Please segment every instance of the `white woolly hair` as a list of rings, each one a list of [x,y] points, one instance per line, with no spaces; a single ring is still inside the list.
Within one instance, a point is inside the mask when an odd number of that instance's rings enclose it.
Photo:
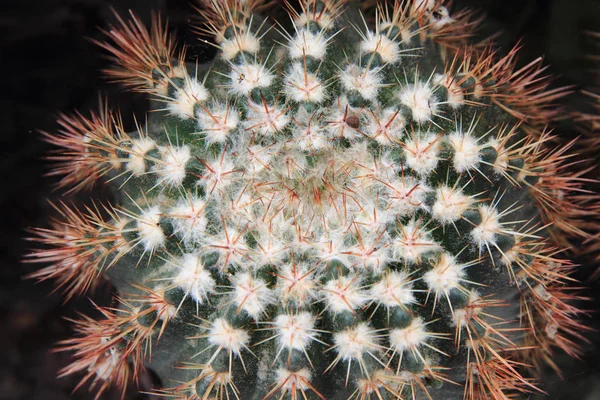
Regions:
[[[416,302],[412,285],[412,283],[407,273],[399,271],[393,271],[388,273],[387,273],[378,281],[373,284],[369,290],[370,296],[377,302],[387,307],[402,306],[406,306]]]
[[[401,329],[392,329],[389,334],[389,339],[391,347],[398,352],[403,352],[409,350],[414,350],[425,342],[429,335],[425,328],[425,325],[421,317],[412,318],[410,325]]]
[[[304,351],[315,338],[318,334],[314,329],[316,318],[315,316],[308,312],[302,312],[296,315],[281,314],[276,317],[273,325],[280,344],[283,348],[294,349]]]
[[[161,219],[162,214],[159,206],[155,205],[142,212],[137,221],[138,236],[145,252],[153,252],[158,248],[162,246],[166,240],[166,237],[159,223]]]
[[[255,88],[262,88],[270,86],[275,76],[264,66],[260,64],[250,63],[245,63],[245,64],[233,66],[229,76],[231,81],[230,88],[230,92],[235,95],[240,95],[247,96]]]
[[[256,54],[260,49],[260,39],[248,28],[243,30],[230,39],[225,39],[219,44],[222,51],[222,57],[227,61],[231,61],[234,57],[240,53]]]
[[[432,116],[437,112],[438,102],[437,98],[434,93],[434,89],[430,86],[428,82],[422,82],[418,80],[413,84],[406,84],[399,93],[399,98],[402,104],[408,107],[411,111],[413,120],[422,123],[431,120]]]
[[[354,90],[358,91],[365,100],[372,101],[376,100],[379,88],[382,86],[381,82],[382,78],[379,74],[382,68],[370,68],[370,69],[353,64],[349,64],[346,68],[339,73],[339,80],[346,91],[350,91]]]
[[[426,132],[424,133],[415,133],[411,138],[406,140],[402,145],[406,159],[406,165],[420,175],[428,175],[435,169],[438,163],[439,159],[438,155],[440,150],[441,141],[439,136],[431,132]]]
[[[296,102],[306,102],[319,103],[323,101],[326,96],[325,87],[323,83],[316,74],[306,71],[304,64],[300,62],[294,62],[292,65],[285,78],[287,82],[284,87],[284,90],[288,98]]]
[[[273,303],[275,300],[273,293],[268,287],[265,281],[259,278],[254,278],[251,272],[245,273],[240,272],[232,277],[233,292],[232,294],[234,303],[241,309],[247,312],[250,316],[256,320],[260,318],[265,311],[268,305]]]
[[[216,143],[224,143],[227,139],[232,131],[236,129],[239,123],[239,118],[238,111],[234,108],[226,103],[219,102],[215,102],[208,107],[198,109],[196,116],[199,129],[199,133],[204,135],[207,144]]]
[[[468,133],[457,132],[453,132],[445,138],[454,151],[453,164],[456,171],[460,173],[475,169],[479,166],[480,160],[480,152],[481,146],[478,145],[476,138]]]
[[[436,298],[442,295],[447,296],[452,289],[460,288],[466,274],[465,267],[464,265],[456,263],[455,258],[451,255],[445,252],[443,252],[434,267],[423,275],[423,281],[427,284],[428,288],[436,294]]]
[[[209,331],[208,340],[211,344],[227,350],[238,356],[241,354],[242,349],[244,349],[250,341],[250,336],[246,329],[234,328],[225,318],[217,318],[211,325]]]
[[[336,279],[332,279],[327,282],[324,287],[324,295],[327,309],[328,309],[335,313],[339,313],[344,311],[348,311],[352,312],[367,303],[370,297],[361,288],[360,280],[358,276],[340,276]]]
[[[156,142],[149,138],[145,137],[141,137],[132,140],[131,148],[128,156],[128,160],[126,164],[126,168],[133,173],[134,176],[138,176],[143,174],[146,170],[146,155],[148,152],[156,147]]]
[[[191,152],[189,147],[185,145],[181,146],[177,146],[167,145],[167,146],[158,147],[161,155],[161,160],[155,164],[154,170],[156,172],[159,183],[164,183],[169,186],[180,186],[186,176],[186,166],[191,157]]]
[[[472,198],[466,195],[459,189],[453,188],[446,186],[440,186],[436,191],[436,200],[432,208],[432,216],[436,219],[443,223],[451,223],[461,218],[464,213],[470,208],[474,201]]]
[[[176,265],[179,270],[178,274],[173,278],[173,283],[181,287],[197,304],[202,304],[207,300],[209,295],[215,292],[216,283],[210,272],[205,269],[200,256],[196,254],[185,254]]]
[[[397,42],[384,35],[368,31],[364,39],[360,45],[360,49],[363,54],[374,53],[378,53],[383,61],[383,62],[391,64],[396,63],[400,58],[400,48]]]
[[[325,56],[328,43],[328,41],[323,31],[314,33],[313,33],[306,29],[301,29],[296,36],[291,39],[288,45],[289,52],[289,56],[294,59],[301,59],[308,55],[320,61]]]
[[[209,95],[208,91],[201,82],[194,78],[186,77],[183,86],[176,91],[175,97],[167,102],[167,109],[173,114],[183,119],[189,119],[194,117],[194,111],[195,105],[208,99]]]

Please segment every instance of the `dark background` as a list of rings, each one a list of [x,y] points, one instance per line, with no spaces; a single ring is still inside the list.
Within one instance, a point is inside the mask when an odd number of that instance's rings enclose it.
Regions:
[[[127,124],[131,124],[133,113],[142,114],[147,104],[143,96],[128,93],[104,81],[99,70],[107,65],[103,52],[87,39],[102,38],[98,28],[113,20],[111,5],[121,14],[132,8],[144,21],[149,21],[150,9],[160,10],[180,33],[180,41],[193,46],[190,55],[208,59],[212,53],[184,31],[193,10],[186,0],[42,0],[2,1],[0,9],[0,400],[14,399],[47,400],[94,398],[84,389],[71,394],[79,377],[56,378],[57,371],[68,364],[68,355],[51,352],[54,342],[70,336],[69,323],[63,319],[90,310],[90,300],[82,299],[63,304],[59,295],[51,293],[53,285],[46,283],[36,284],[21,277],[37,267],[19,263],[29,246],[22,238],[28,226],[42,226],[52,212],[46,199],[56,199],[58,194],[51,192],[52,180],[43,176],[47,168],[42,158],[49,146],[40,141],[38,130],[54,131],[57,127],[55,121],[57,112],[96,109],[99,93],[106,94],[112,105],[119,105]],[[496,42],[506,51],[522,37],[525,46],[521,55],[523,63],[544,54],[550,66],[549,73],[559,76],[557,84],[592,85],[590,70],[594,65],[585,55],[600,51],[585,35],[585,31],[600,31],[600,0],[455,0],[453,8],[474,7],[486,15],[483,34],[501,33]],[[563,377],[550,376],[544,380],[550,399],[600,399],[600,354],[596,350],[597,334],[592,332],[585,358],[579,362],[565,362]],[[112,288],[104,285],[92,296],[97,303],[107,304]],[[584,107],[584,98],[576,93],[563,101],[570,107]],[[558,127],[568,136],[573,129],[567,122]],[[116,393],[107,393],[102,399],[118,398]],[[598,297],[587,306],[597,310]],[[591,315],[590,325],[597,326],[597,316]],[[591,295],[599,289],[595,283]],[[132,394],[128,399],[143,398]]]

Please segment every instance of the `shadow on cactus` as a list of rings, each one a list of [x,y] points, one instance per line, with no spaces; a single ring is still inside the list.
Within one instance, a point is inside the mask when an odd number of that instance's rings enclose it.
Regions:
[[[440,2],[428,0],[361,5],[342,0],[304,0],[286,6],[288,22],[265,18],[271,5],[259,0],[205,0],[197,10],[205,21],[195,28],[203,41],[213,40],[219,52],[211,66],[188,64],[157,17],[150,32],[135,17],[111,27],[102,46],[114,56],[115,66],[107,74],[132,90],[149,94],[153,108],[135,132],[125,132],[118,113],[104,106],[98,114],[61,117],[62,131],[43,135],[56,146],[54,174],[62,176],[61,187],[73,191],[87,190],[99,180],[113,188],[115,204],[95,203],[84,210],[58,203],[60,217],[47,228],[36,228],[33,240],[47,246],[30,254],[30,261],[49,264],[34,274],[37,279],[55,279],[68,296],[80,295],[105,276],[119,290],[118,307],[100,308],[100,320],[83,317],[74,323],[78,336],[59,345],[61,350],[74,351],[74,361],[63,374],[81,373],[100,394],[113,384],[123,388],[148,367],[160,377],[163,387],[156,394],[178,399],[508,399],[516,394],[540,392],[534,380],[536,366],[551,362],[556,350],[576,356],[586,327],[578,320],[582,312],[573,305],[578,296],[569,284],[574,266],[565,250],[587,236],[590,197],[569,145],[558,147],[547,127],[560,113],[554,102],[569,90],[550,88],[540,60],[517,69],[517,48],[500,58],[488,43],[468,43],[479,23],[470,12],[452,13]]]

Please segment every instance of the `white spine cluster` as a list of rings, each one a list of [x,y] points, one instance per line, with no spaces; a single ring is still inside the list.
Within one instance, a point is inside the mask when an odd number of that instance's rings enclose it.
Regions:
[[[284,304],[286,304],[291,301],[298,306],[306,306],[316,298],[319,291],[314,278],[314,270],[312,270],[305,264],[285,263],[280,269],[278,275],[278,291]]]
[[[400,58],[401,51],[398,43],[385,35],[368,31],[363,41],[361,42],[360,49],[363,54],[375,53],[379,54],[383,62],[391,64],[398,62]]]
[[[396,213],[402,216],[410,215],[423,207],[425,194],[428,190],[427,186],[423,183],[410,176],[406,176],[385,184],[387,190],[392,203],[391,205]]]
[[[183,119],[193,118],[196,104],[203,102],[208,99],[209,95],[208,91],[201,82],[194,78],[186,77],[183,86],[177,90],[174,99],[170,99],[167,103],[169,111],[173,114]]]
[[[471,231],[471,235],[474,241],[478,246],[480,250],[485,247],[489,248],[496,243],[496,235],[504,231],[502,224],[500,221],[500,215],[496,209],[491,205],[479,205],[478,210],[482,221]]]
[[[256,54],[260,49],[260,43],[259,38],[248,29],[246,29],[237,34],[231,39],[225,39],[219,44],[222,51],[222,57],[227,61],[231,61],[240,53]]]
[[[448,297],[451,290],[462,288],[462,283],[465,279],[466,274],[465,270],[466,266],[455,262],[455,257],[445,252],[440,255],[439,259],[432,269],[426,272],[423,276],[423,281],[427,284],[429,291],[434,293],[436,303],[441,296]]]
[[[407,84],[399,93],[400,102],[411,110],[412,119],[420,123],[431,121],[433,117],[437,112],[438,100],[434,93],[434,89],[430,86],[429,82],[422,82],[417,79],[414,84]]]
[[[180,261],[176,263],[179,271],[173,280],[173,282],[183,289],[197,304],[202,304],[207,300],[209,295],[215,292],[216,283],[209,271],[205,269],[201,259],[197,254],[185,254]]]
[[[255,132],[261,135],[270,136],[282,131],[284,127],[286,127],[290,121],[290,117],[288,114],[286,109],[277,105],[270,105],[263,102],[262,104],[258,104],[252,101],[248,101],[248,116],[245,125],[245,130]]]
[[[242,266],[247,265],[243,262],[248,260],[248,248],[243,231],[239,231],[232,227],[224,227],[224,230],[214,237],[208,237],[206,240],[206,247],[215,252],[219,253],[219,266],[223,270],[230,266]]]
[[[302,312],[296,315],[292,315],[282,314],[277,316],[273,324],[279,343],[282,348],[299,350],[305,352],[311,341],[315,340],[318,334],[314,328],[316,319],[310,312]]]
[[[286,76],[287,83],[285,87],[285,94],[292,100],[298,102],[304,102],[321,103],[325,98],[326,94],[324,85],[316,74],[307,71],[305,65],[300,62],[294,62]]]
[[[245,64],[233,66],[229,75],[231,82],[230,89],[231,95],[245,96],[249,95],[252,90],[256,88],[265,88],[270,86],[274,78],[274,76],[264,65],[252,63],[245,63]]]
[[[379,89],[382,86],[380,74],[381,68],[371,68],[363,67],[353,64],[349,64],[346,68],[339,73],[339,81],[347,91],[357,91],[365,100],[374,101],[376,100]]]
[[[457,329],[460,333],[460,329],[465,327],[472,323],[471,321],[481,313],[484,309],[477,303],[480,297],[476,291],[470,291],[468,294],[468,303],[467,307],[460,309],[454,310],[452,318],[452,322]]]
[[[102,357],[97,357],[95,363],[88,368],[88,372],[94,372],[98,378],[102,380],[107,381],[117,372],[122,362],[123,355],[116,348],[112,347],[107,351],[106,351]],[[105,338],[102,342],[108,342],[110,338]]]
[[[481,146],[477,143],[477,139],[468,133],[454,132],[447,137],[448,142],[454,151],[453,165],[457,172],[461,173],[473,170],[478,168],[480,161],[480,154]]]
[[[315,33],[310,32],[308,29],[301,29],[294,38],[292,38],[288,46],[289,52],[289,56],[293,59],[302,59],[305,57],[309,56],[319,60],[323,59],[326,53],[328,41],[323,31]]]
[[[370,327],[368,323],[361,323],[333,335],[333,344],[332,349],[335,349],[338,355],[334,361],[336,365],[339,361],[348,362],[348,372],[353,361],[360,363],[359,364],[364,371],[364,358],[369,356],[378,361],[377,354],[382,348],[380,341],[381,335],[378,335],[378,332]]]
[[[297,371],[290,371],[285,368],[279,368],[277,371],[276,388],[283,389],[282,394],[288,393],[288,392],[295,396],[297,391],[303,392],[312,388],[310,382],[312,377],[309,368],[303,368]]]
[[[272,292],[267,285],[262,279],[253,277],[251,272],[246,273],[239,273],[234,276],[232,281],[233,289],[233,301],[239,309],[246,311],[254,320],[259,320],[262,315],[265,311],[268,305],[274,303],[274,297]]]
[[[145,137],[142,137],[132,140],[131,148],[129,154],[128,160],[126,166],[127,170],[131,171],[135,177],[143,174],[146,170],[146,155],[148,152],[156,147],[156,143],[152,139]]]
[[[205,167],[204,174],[199,177],[198,184],[205,187],[207,191],[211,193],[215,192],[219,193],[223,193],[226,189],[233,181],[235,177],[234,175],[239,171],[236,167],[234,161],[232,160],[223,153],[220,158],[210,161],[205,161]]]
[[[190,196],[189,198],[185,198],[180,201],[169,211],[169,215],[175,234],[186,244],[199,243],[205,234],[205,230],[207,223],[207,219],[205,213],[206,204],[204,200],[198,197]]]
[[[430,13],[429,18],[433,28],[438,30],[449,24],[455,20],[450,16],[450,14],[447,8],[443,6],[438,6],[435,13]]]
[[[391,146],[401,143],[405,132],[404,133],[405,120],[397,109],[391,108],[387,108],[378,113],[372,112],[368,121],[366,132],[372,139],[385,146]]]
[[[416,172],[421,175],[426,175],[432,172],[435,168],[439,160],[438,154],[440,149],[440,136],[429,132],[422,134],[413,134],[412,138],[405,141],[403,145],[405,152],[407,166],[414,170]]]
[[[474,201],[471,197],[464,194],[460,189],[452,188],[445,186],[440,186],[436,191],[436,200],[432,208],[432,214],[434,218],[445,224],[454,222],[461,218],[464,213],[470,208]]]
[[[142,212],[137,221],[137,227],[139,240],[142,244],[144,251],[152,253],[153,252],[164,244],[166,239],[165,235],[159,223],[161,220],[162,214],[159,206],[153,206]]]
[[[199,109],[196,115],[198,123],[199,133],[204,135],[207,144],[216,143],[224,143],[230,135],[230,133],[236,129],[239,123],[239,116],[236,110],[226,103],[216,102],[209,107]]]
[[[409,278],[408,274],[404,272],[393,271],[386,274],[377,282],[372,285],[369,292],[372,299],[378,303],[389,308],[396,306],[405,307],[416,302],[412,286],[412,282]]]
[[[154,169],[157,175],[158,181],[160,183],[164,183],[168,186],[180,186],[186,176],[186,166],[191,157],[191,152],[189,146],[169,146],[159,147],[161,158],[160,162],[156,164]]]
[[[417,317],[418,318],[413,318],[409,326],[401,329],[392,329],[389,334],[389,340],[391,348],[396,352],[401,353],[408,350],[418,354],[417,348],[425,342],[429,335],[425,328],[425,324],[421,318]]]
[[[346,311],[355,312],[355,310],[367,303],[369,299],[368,295],[363,291],[360,285],[360,278],[357,276],[341,276],[336,279],[332,279],[326,283],[323,289],[326,303],[326,308],[335,313],[339,313]]]
[[[324,148],[330,144],[329,138],[325,135],[326,131],[326,128],[321,121],[320,115],[310,114],[302,108],[296,115],[293,120],[294,125],[292,131],[293,134],[296,139],[297,146],[304,151],[316,151]]]
[[[217,355],[218,351],[224,349],[239,357],[241,355],[241,351],[246,348],[250,341],[250,337],[248,333],[245,329],[235,328],[223,318],[217,318],[211,325],[209,330],[208,339],[209,343],[215,346],[218,346],[219,350],[214,353],[213,358]]]
[[[435,74],[432,81],[436,85],[445,87],[447,90],[447,98],[446,102],[451,108],[456,109],[460,108],[465,102],[463,90],[457,82],[455,77],[442,74]]]
[[[392,258],[397,260],[402,259],[406,262],[419,264],[424,254],[431,252],[440,250],[441,246],[430,238],[428,232],[424,230],[418,220],[412,219],[407,225],[399,225],[397,235],[392,244]]]

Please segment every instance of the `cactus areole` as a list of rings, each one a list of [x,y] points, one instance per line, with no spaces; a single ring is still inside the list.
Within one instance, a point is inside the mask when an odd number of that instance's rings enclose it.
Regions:
[[[34,228],[35,240],[49,246],[31,253],[31,260],[50,264],[33,275],[40,279],[54,278],[67,296],[80,295],[104,278],[110,280],[119,292],[113,308],[98,307],[101,317],[75,320],[76,337],[60,344],[61,349],[74,351],[74,360],[62,373],[80,373],[98,394],[115,385],[123,388],[148,367],[162,380],[158,394],[177,399],[508,399],[518,393],[536,393],[535,369],[561,350],[577,356],[579,336],[586,327],[578,321],[580,311],[571,304],[576,295],[566,285],[573,267],[565,250],[572,239],[586,235],[579,227],[586,214],[581,178],[567,167],[573,162],[568,146],[557,147],[546,127],[558,114],[553,102],[567,90],[550,88],[539,60],[517,69],[516,49],[499,55],[489,44],[469,42],[478,23],[469,12],[452,12],[438,0],[372,2],[368,5],[342,0],[305,0],[285,5],[288,21],[264,17],[270,12],[263,0],[204,0],[197,9],[204,22],[195,27],[200,40],[219,48],[210,67],[189,62],[157,17],[149,30],[134,15],[107,30],[108,40],[100,44],[114,56],[114,67],[107,72],[112,79],[151,97],[152,110],[134,132],[125,132],[118,113],[105,106],[93,116],[62,116],[60,132],[43,134],[56,148],[52,173],[61,176],[60,186],[71,192],[87,190],[98,180],[112,187],[115,200],[82,207],[55,205],[60,215],[49,228]]]

